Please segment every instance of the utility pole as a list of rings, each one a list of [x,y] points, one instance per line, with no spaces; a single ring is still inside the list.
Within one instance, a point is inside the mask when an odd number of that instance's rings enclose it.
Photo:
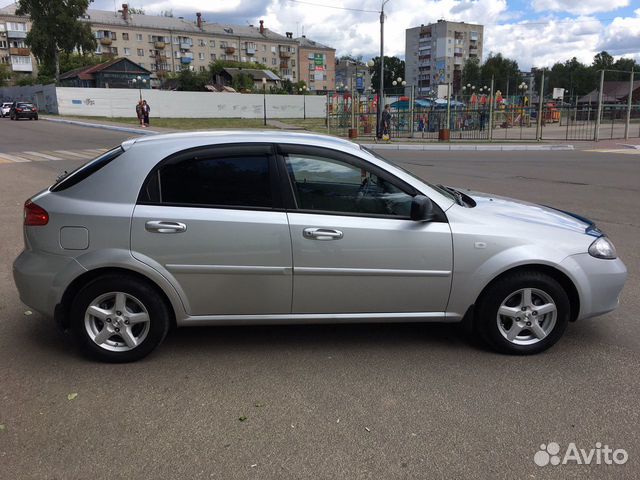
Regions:
[[[632,101],[634,81],[634,70],[632,70],[630,74],[630,85],[629,90],[626,120],[625,127],[625,139],[626,141],[629,137],[630,122],[632,106]]]
[[[539,90],[539,107],[537,115],[536,136],[536,140],[541,140],[542,133],[541,128],[542,130],[542,120],[544,101],[543,102],[544,96],[544,89],[545,71],[546,70],[542,69],[541,84]]]
[[[600,129],[602,110],[603,92],[605,69],[601,70],[600,81],[598,96],[597,114],[595,127],[594,138],[595,141],[599,141],[599,131]]]
[[[493,127],[494,102],[494,76],[492,75],[490,87],[490,92],[489,99],[490,103],[489,110],[489,119],[488,123],[489,135],[489,141],[492,141]]]

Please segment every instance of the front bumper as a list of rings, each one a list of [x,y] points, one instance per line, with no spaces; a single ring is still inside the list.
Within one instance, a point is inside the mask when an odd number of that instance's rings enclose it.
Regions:
[[[580,299],[580,309],[577,320],[584,319],[604,314],[617,308],[619,304],[619,297],[627,278],[627,270],[624,264],[619,258],[614,260],[606,260],[593,257],[587,253],[569,256],[560,264],[573,277]]]
[[[13,264],[13,277],[22,302],[34,310],[48,317],[53,317],[56,306],[59,302],[67,286],[67,280],[86,270],[72,257],[25,250],[16,258]]]

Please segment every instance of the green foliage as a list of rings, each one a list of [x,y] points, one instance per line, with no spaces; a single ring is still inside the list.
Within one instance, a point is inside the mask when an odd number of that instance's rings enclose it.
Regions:
[[[482,76],[481,67],[478,57],[474,58],[469,58],[463,66],[462,81],[462,85],[470,84],[477,87],[480,85]]]
[[[59,69],[59,58],[60,52],[70,53],[77,49],[85,52],[94,51],[96,47],[96,41],[91,31],[89,24],[78,20],[86,11],[89,5],[90,0],[19,0],[16,15],[29,15],[32,23],[31,29],[26,38],[26,44],[30,46],[37,59],[55,73],[58,81]]]
[[[104,59],[97,55],[91,54],[84,54],[61,52],[59,60],[60,70],[61,74],[78,68],[91,66],[99,64],[105,61]],[[39,76],[48,77],[55,77],[55,70],[51,68],[51,65],[43,65],[39,71]]]
[[[254,81],[252,76],[248,74],[244,73],[240,73],[234,77],[232,81],[232,88],[239,92],[249,92],[253,91],[254,87]]]
[[[187,68],[185,68],[177,74],[170,77],[176,81],[177,85],[177,90],[182,91],[206,91],[205,85],[211,83],[211,78],[207,72],[194,72]]]
[[[141,8],[129,7],[128,10],[130,14],[143,15],[145,15],[145,10]]]
[[[399,77],[405,78],[405,62],[397,57],[389,57],[385,55],[384,58],[384,83],[385,89],[392,87],[392,82]],[[377,91],[380,86],[380,57],[373,57],[374,66],[369,68],[371,76],[372,87]]]
[[[500,90],[504,95],[507,91],[511,94],[515,94],[518,84],[522,82],[522,77],[517,62],[507,58],[498,53],[494,55],[491,53],[480,69],[481,75],[481,82],[488,86],[493,76],[494,81],[494,91]],[[507,88],[507,81],[509,86]]]
[[[217,60],[210,63],[209,67],[210,75],[213,78],[220,74],[224,68],[235,68],[252,69],[269,70],[273,72],[279,76],[279,72],[264,65],[260,63],[254,62],[245,62],[226,60]]]
[[[1,63],[0,64],[0,86],[4,85],[11,77],[11,70],[7,64]]]
[[[35,85],[37,82],[35,78],[30,75],[21,75],[15,80],[15,84],[18,86],[28,86]]]

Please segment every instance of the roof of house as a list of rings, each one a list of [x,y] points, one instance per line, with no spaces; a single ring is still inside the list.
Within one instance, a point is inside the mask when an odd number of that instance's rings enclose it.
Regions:
[[[256,69],[242,68],[224,68],[223,70],[233,77],[234,77],[240,74],[246,74],[251,75],[254,81],[261,81],[262,77],[267,78],[268,81],[278,81],[281,79],[275,73],[269,70]]]
[[[301,48],[314,49],[319,49],[330,50],[335,51],[335,49],[315,41],[309,39],[304,36],[302,36],[295,39],[295,41],[299,44]]]
[[[288,43],[295,43],[294,39],[289,38],[265,28],[261,34],[259,27],[247,25],[232,25],[208,22],[203,19],[202,29],[198,28],[197,22],[178,17],[170,17],[158,15],[145,15],[129,13],[128,19],[124,20],[121,12],[88,9],[85,16],[81,20],[96,24],[108,25],[133,28],[143,28],[165,30],[195,34],[202,33],[233,37],[246,37]],[[0,9],[0,14],[15,15],[16,5],[12,3]]]
[[[151,74],[151,72],[132,61],[126,58],[115,58],[111,60],[97,65],[77,68],[70,71],[66,72],[60,76],[60,80],[78,77],[79,79],[86,80],[91,80],[95,78],[94,74],[109,68],[120,63],[126,63],[131,65],[135,68],[130,68],[127,70],[122,70],[122,72],[144,74]],[[113,71],[119,71],[118,69]]]
[[[605,81],[603,85],[603,102],[620,101],[626,99],[629,93],[630,81]],[[598,88],[588,94],[578,99],[578,103],[590,103],[598,101]],[[633,85],[633,92],[640,88],[640,80],[636,80]]]

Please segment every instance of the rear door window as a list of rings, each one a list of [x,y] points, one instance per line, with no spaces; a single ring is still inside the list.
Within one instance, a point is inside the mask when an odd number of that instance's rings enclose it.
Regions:
[[[105,166],[123,153],[124,151],[121,146],[120,146],[108,151],[68,174],[66,172],[60,177],[59,181],[50,188],[50,191],[57,192],[65,190],[82,181]]]

